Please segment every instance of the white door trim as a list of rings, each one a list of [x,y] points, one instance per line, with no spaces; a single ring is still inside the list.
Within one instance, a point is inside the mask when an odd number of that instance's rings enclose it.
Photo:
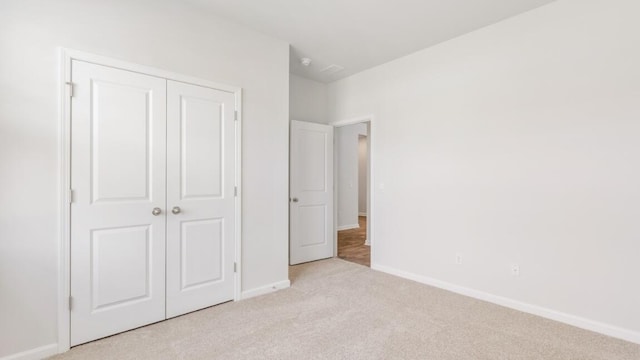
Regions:
[[[353,118],[337,121],[330,123],[335,129],[339,127],[367,122],[369,123],[368,144],[368,154],[369,162],[367,178],[368,184],[368,189],[367,194],[368,200],[367,215],[367,244],[371,246],[370,249],[371,264],[373,265],[375,256],[373,231],[375,202],[374,179],[374,143],[376,131],[375,127],[376,125],[374,114],[370,114]],[[337,223],[338,204],[337,193],[337,187],[334,187],[334,257],[337,257],[337,251],[338,247],[337,240]],[[338,162],[336,158],[339,154],[334,148],[334,184],[337,184],[337,166]]]
[[[233,93],[235,97],[235,104],[237,115],[235,138],[236,144],[236,164],[235,185],[238,189],[235,201],[235,256],[234,261],[237,265],[234,282],[234,301],[241,300],[241,238],[242,221],[241,217],[242,193],[242,165],[241,161],[242,137],[242,91],[240,87],[231,86],[141,65],[70,49],[59,48],[60,58],[59,89],[59,152],[58,160],[59,170],[59,204],[60,214],[59,218],[60,230],[58,246],[58,342],[57,349],[60,354],[70,349],[70,312],[69,308],[70,282],[70,220],[71,140],[71,90],[71,65],[73,60],[77,60],[157,77],[221,90]]]

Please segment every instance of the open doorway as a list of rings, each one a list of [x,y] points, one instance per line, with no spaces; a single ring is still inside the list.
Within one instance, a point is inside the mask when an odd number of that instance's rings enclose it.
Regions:
[[[371,130],[370,121],[363,121],[341,125],[336,123],[335,132],[335,152],[336,216],[336,254],[339,258],[366,266],[370,266],[371,262],[370,231],[370,182],[370,140]]]

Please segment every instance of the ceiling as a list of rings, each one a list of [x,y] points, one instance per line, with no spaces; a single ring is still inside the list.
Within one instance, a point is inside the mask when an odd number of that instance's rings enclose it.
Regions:
[[[554,0],[188,0],[212,11],[217,15],[291,43],[291,73],[322,82],[331,82],[469,32],[548,3]],[[313,60],[307,68],[299,62],[304,56]],[[323,70],[332,64],[345,68],[339,71]]]

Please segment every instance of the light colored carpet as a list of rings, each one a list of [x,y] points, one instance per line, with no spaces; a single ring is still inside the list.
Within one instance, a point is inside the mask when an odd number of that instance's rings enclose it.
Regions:
[[[80,346],[53,359],[315,359],[475,359],[581,359],[640,359],[640,346],[505,308],[374,271],[368,268],[338,259],[331,259],[292,267],[290,273],[292,288],[240,302],[231,302]]]

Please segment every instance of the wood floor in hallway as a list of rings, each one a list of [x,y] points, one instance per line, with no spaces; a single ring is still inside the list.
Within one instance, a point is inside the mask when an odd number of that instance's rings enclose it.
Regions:
[[[370,267],[370,246],[364,244],[366,239],[367,218],[363,216],[359,216],[359,228],[340,231],[338,233],[338,257],[345,260],[369,267]]]

